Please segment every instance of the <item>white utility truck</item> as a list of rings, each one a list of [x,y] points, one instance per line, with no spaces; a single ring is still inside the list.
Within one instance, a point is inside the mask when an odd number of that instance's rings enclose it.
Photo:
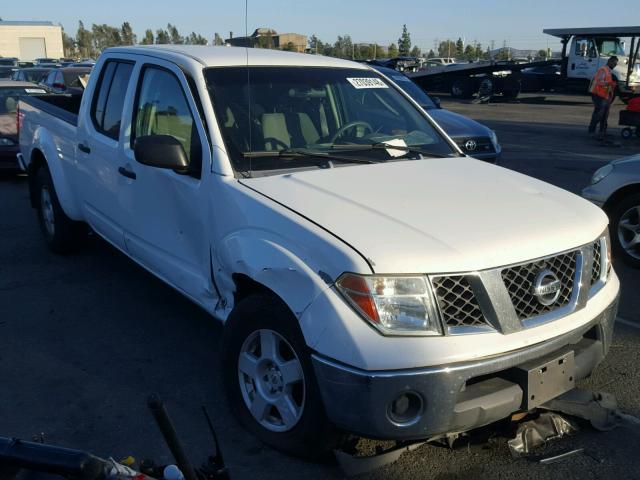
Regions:
[[[586,200],[541,181],[464,156],[438,125],[391,80],[366,65],[326,57],[258,49],[164,45],[107,49],[98,62],[82,97],[44,96],[25,98],[19,105],[21,164],[29,175],[30,195],[48,245],[55,252],[67,252],[82,244],[88,228],[224,323],[224,377],[231,404],[242,424],[272,446],[294,454],[312,457],[335,445],[344,431],[385,439],[426,439],[462,432],[532,409],[572,389],[576,381],[589,375],[609,351],[620,284],[611,266],[606,214]]]
[[[640,26],[625,27],[572,28],[554,29],[544,29],[544,33],[560,38],[562,46],[561,59],[526,63],[519,63],[508,61],[485,61],[437,66],[406,74],[423,89],[430,91],[449,91],[453,97],[470,98],[475,95],[486,96],[500,94],[508,98],[515,98],[519,95],[522,84],[522,70],[559,66],[559,75],[553,79],[553,88],[557,90],[567,90],[587,93],[590,82],[599,67],[604,66],[610,56],[616,56],[620,59],[614,73],[617,84],[617,95],[624,101],[640,93]],[[630,38],[629,52],[627,53],[624,38]]]

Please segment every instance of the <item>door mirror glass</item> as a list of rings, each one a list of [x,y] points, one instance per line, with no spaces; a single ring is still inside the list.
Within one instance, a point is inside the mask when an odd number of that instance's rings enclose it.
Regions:
[[[142,164],[158,168],[170,169],[180,173],[187,173],[189,170],[189,161],[181,142],[171,135],[147,135],[138,137],[134,140],[134,152],[136,160]]]

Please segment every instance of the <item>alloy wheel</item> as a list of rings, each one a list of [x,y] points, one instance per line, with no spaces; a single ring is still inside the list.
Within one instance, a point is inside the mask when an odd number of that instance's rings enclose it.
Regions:
[[[254,419],[265,428],[274,432],[285,432],[293,429],[303,415],[305,396],[305,385],[303,368],[297,354],[286,339],[273,330],[260,329],[248,336],[241,347],[238,359],[238,379],[244,402]]]
[[[617,228],[619,243],[626,253],[635,259],[640,260],[640,205],[638,205],[628,209],[620,218]]]

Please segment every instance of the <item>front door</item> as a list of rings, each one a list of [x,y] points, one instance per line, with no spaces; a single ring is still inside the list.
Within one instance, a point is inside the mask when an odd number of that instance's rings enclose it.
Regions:
[[[582,78],[590,81],[593,77],[599,67],[598,60],[598,54],[596,45],[592,38],[586,37],[576,37],[574,44],[574,49],[572,61],[570,62],[569,69],[570,77],[575,78]]]
[[[155,61],[153,65],[141,65],[137,84],[138,88],[132,108],[130,138],[124,141],[126,168],[136,175],[130,186],[131,221],[125,233],[126,248],[135,259],[184,293],[208,307],[213,305],[214,289],[211,281],[210,230],[211,215],[209,211],[210,151],[192,94],[182,71],[170,63]],[[136,138],[152,135],[171,135],[180,141],[189,161],[189,173],[183,174],[170,170],[144,165],[136,161],[134,151]]]

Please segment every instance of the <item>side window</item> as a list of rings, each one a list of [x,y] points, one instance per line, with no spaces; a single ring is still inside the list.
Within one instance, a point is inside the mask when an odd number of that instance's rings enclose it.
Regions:
[[[122,112],[127,88],[133,67],[130,63],[112,61],[105,64],[102,70],[97,89],[98,95],[94,97],[91,113],[92,120],[95,127],[98,131],[111,138],[117,140],[119,136]]]
[[[200,140],[193,116],[181,85],[176,77],[168,71],[147,66],[143,71],[134,112],[132,139],[132,145],[137,137],[152,135],[170,135],[177,139],[182,145],[189,161],[191,173],[198,177],[200,173],[202,152]]]

